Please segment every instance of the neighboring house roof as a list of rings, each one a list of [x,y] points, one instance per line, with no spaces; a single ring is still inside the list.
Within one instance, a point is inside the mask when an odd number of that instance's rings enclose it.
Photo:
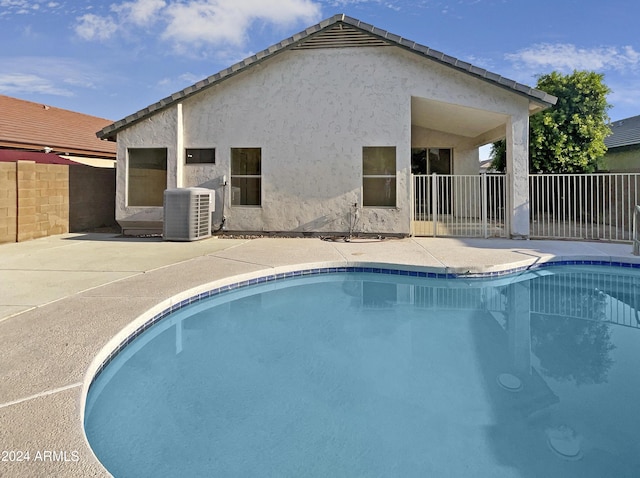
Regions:
[[[485,172],[495,172],[495,171],[491,166],[493,160],[491,159],[487,159],[483,161],[480,161],[479,165],[479,169],[480,173]]]
[[[603,140],[608,149],[636,145],[640,145],[640,115],[612,122],[610,128],[612,133]]]
[[[448,55],[342,14],[339,14],[323,21],[209,77],[100,130],[96,133],[99,138],[115,141],[117,132],[159,111],[167,108],[199,92],[231,77],[284,51],[295,49],[335,48],[359,46],[397,46],[500,87],[505,88],[526,97],[531,101],[540,104],[541,109],[554,105],[558,99],[547,93],[516,82]]]
[[[14,162],[23,160],[26,161],[33,161],[37,163],[44,164],[73,165],[78,165],[79,163],[60,157],[56,154],[30,151],[8,150],[0,149],[0,162]]]
[[[116,146],[112,143],[96,138],[95,131],[110,124],[111,120],[101,118],[7,96],[0,95],[0,148],[19,149],[37,151],[47,151],[63,154],[114,159],[116,155]]]

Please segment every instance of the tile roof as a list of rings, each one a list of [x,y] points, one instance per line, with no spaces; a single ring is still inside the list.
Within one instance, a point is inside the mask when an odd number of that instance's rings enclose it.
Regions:
[[[613,148],[636,145],[640,145],[640,115],[613,122],[610,126],[612,134],[605,138],[605,144],[609,149]]]
[[[96,133],[99,138],[115,140],[117,132],[151,115],[237,74],[277,54],[290,49],[337,48],[349,46],[381,46],[385,45],[400,47],[503,88],[516,92],[545,107],[555,105],[557,98],[547,93],[503,77],[448,55],[342,14],[338,14],[284,40],[207,78],[104,128]]]
[[[51,148],[52,152],[64,154],[115,159],[116,147],[112,142],[102,141],[96,137],[94,132],[111,124],[111,120],[101,118],[7,96],[0,95],[0,148],[20,149],[42,151],[46,148]]]

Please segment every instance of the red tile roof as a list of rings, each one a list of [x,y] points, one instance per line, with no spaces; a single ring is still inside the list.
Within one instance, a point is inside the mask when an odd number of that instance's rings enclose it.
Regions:
[[[20,149],[42,151],[46,148],[51,148],[51,152],[76,156],[83,156],[115,159],[116,147],[115,143],[101,140],[96,137],[96,132],[112,123],[111,120],[96,117],[63,109],[6,96],[0,94],[0,148]]]

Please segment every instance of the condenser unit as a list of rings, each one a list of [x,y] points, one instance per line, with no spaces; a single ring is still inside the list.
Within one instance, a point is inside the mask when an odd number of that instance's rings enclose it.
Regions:
[[[214,208],[214,191],[206,188],[179,188],[164,190],[164,208],[163,239],[169,241],[191,241],[211,237],[211,213]]]

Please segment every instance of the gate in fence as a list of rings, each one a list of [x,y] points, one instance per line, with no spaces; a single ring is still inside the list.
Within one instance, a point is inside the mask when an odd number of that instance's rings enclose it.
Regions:
[[[507,237],[509,229],[507,224],[506,189],[506,175],[447,175],[433,174],[431,175],[413,175],[413,205],[412,218],[413,234],[420,236],[489,237]]]

